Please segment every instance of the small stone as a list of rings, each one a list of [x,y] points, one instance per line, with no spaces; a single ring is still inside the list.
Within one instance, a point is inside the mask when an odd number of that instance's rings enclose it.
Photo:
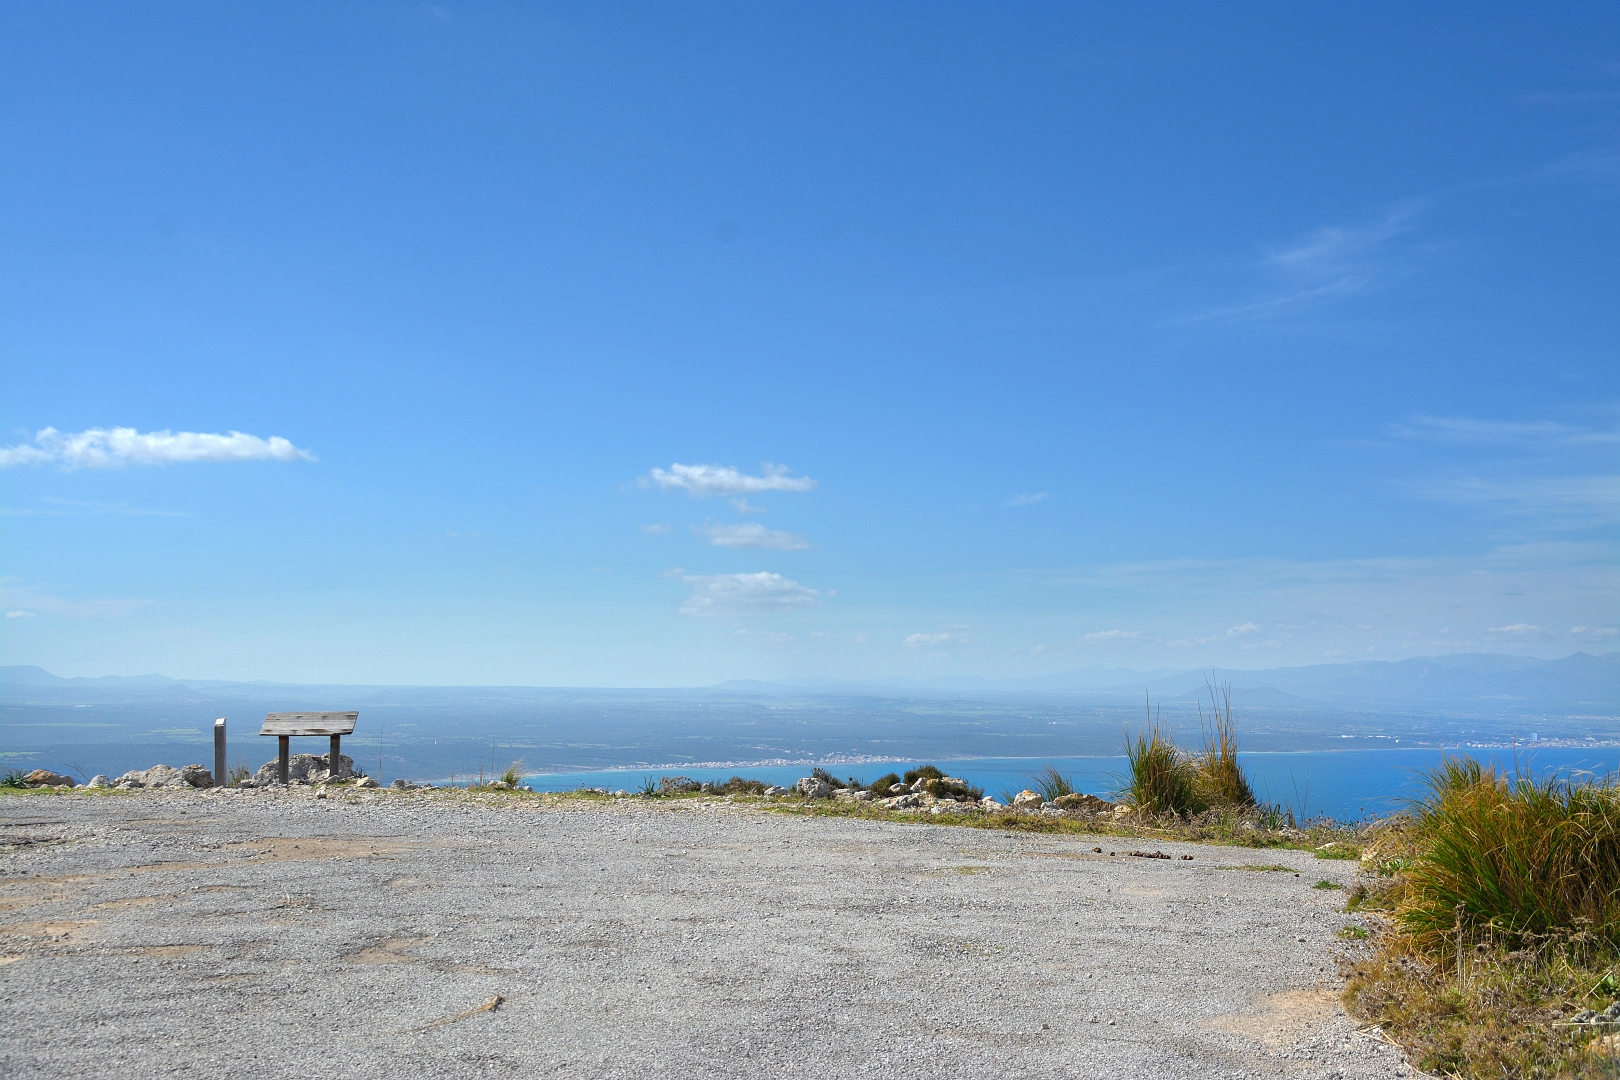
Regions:
[[[370,777],[363,777],[354,783],[357,788],[363,788],[376,789],[380,787],[378,781]]]
[[[986,796],[980,800],[979,805],[985,809],[990,811],[1005,809],[1004,805],[998,801],[992,796]]]
[[[1047,801],[1040,793],[1026,789],[1016,795],[1012,804],[1015,809],[1035,809],[1040,807]]]
[[[396,790],[409,790],[413,789],[417,786],[404,778],[397,778],[391,783],[390,787]]]
[[[765,788],[763,792],[764,796],[778,796],[792,794],[791,789],[776,785],[772,785]]]
[[[86,786],[88,788],[106,788],[111,786],[113,782],[109,777],[104,774],[97,774],[90,779]]]

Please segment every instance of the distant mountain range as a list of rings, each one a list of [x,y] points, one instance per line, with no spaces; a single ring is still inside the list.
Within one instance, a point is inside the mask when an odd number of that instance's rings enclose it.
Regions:
[[[34,665],[0,666],[0,701],[43,694],[107,701],[129,698],[160,700],[199,696],[234,698],[303,698],[315,692],[334,692],[351,701],[392,700],[460,702],[538,700],[585,696],[684,698],[712,696],[760,697],[1003,700],[1009,698],[1071,696],[1118,704],[1147,694],[1169,706],[1206,699],[1208,683],[1231,683],[1237,704],[1277,710],[1441,710],[1486,715],[1545,711],[1566,714],[1612,714],[1620,711],[1620,651],[1594,656],[1581,651],[1556,660],[1495,654],[1464,654],[1393,661],[1367,661],[1254,670],[1223,669],[1134,671],[1120,668],[1090,667],[1042,677],[1001,679],[959,676],[928,679],[847,680],[824,678],[727,681],[712,687],[638,690],[549,687],[316,686],[258,681],[180,680],[161,675],[62,678]]]

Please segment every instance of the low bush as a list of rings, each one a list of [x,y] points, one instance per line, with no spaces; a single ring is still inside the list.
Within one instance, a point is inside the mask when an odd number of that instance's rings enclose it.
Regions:
[[[847,782],[836,777],[824,768],[816,767],[811,770],[811,777],[823,781],[830,787],[834,789],[843,789],[849,786]]]
[[[714,791],[719,794],[733,794],[762,795],[767,786],[764,782],[734,775],[722,784],[715,785]]]
[[[1406,816],[1383,825],[1363,856],[1371,876],[1353,891],[1346,909],[1388,913],[1374,956],[1351,967],[1345,1002],[1355,1016],[1381,1024],[1424,1070],[1463,1077],[1565,1077],[1614,1076],[1614,1061],[1594,1051],[1594,1038],[1615,1026],[1567,1022],[1620,998],[1620,789],[1588,778],[1533,777],[1523,768],[1509,775],[1472,759],[1451,759],[1428,775],[1429,794]]]
[[[942,779],[946,774],[931,764],[926,764],[916,769],[907,771],[900,781],[909,786],[913,784],[920,779]]]
[[[514,787],[520,786],[522,779],[522,761],[513,761],[499,779]]]
[[[871,784],[869,789],[875,794],[887,795],[891,787],[896,784],[902,783],[901,777],[893,771],[880,777]]]
[[[27,774],[17,769],[7,769],[0,777],[0,788],[13,789],[28,789],[29,786],[25,778]]]

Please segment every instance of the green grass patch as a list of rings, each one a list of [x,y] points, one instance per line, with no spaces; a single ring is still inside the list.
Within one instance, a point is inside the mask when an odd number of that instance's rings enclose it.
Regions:
[[[1338,890],[1343,887],[1339,884],[1326,879],[1323,879],[1316,882],[1313,886],[1314,889],[1321,890]]]

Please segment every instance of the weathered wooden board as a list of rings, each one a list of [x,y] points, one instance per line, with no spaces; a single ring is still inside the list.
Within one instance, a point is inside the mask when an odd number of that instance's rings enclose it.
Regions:
[[[288,712],[290,713],[268,713],[259,733],[263,736],[324,736],[352,734],[359,712]]]

